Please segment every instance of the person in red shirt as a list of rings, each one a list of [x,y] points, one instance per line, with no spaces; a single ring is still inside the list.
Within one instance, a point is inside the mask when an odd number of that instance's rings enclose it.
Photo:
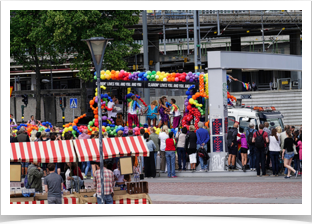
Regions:
[[[253,136],[252,142],[255,143],[256,151],[256,163],[257,177],[260,177],[260,167],[259,163],[261,162],[262,176],[270,176],[266,174],[265,159],[266,157],[265,152],[265,148],[269,142],[268,136],[267,132],[263,131],[264,125],[265,124],[260,124],[259,127],[260,130],[254,133]],[[260,137],[258,136],[262,136],[263,140],[263,142],[259,144],[259,141],[257,137]]]
[[[175,146],[176,142],[174,138],[173,137],[174,133],[172,132],[169,133],[169,138],[166,139],[166,149],[165,147],[166,159],[167,165],[168,177],[176,178],[177,177],[175,174],[175,150],[176,150]]]

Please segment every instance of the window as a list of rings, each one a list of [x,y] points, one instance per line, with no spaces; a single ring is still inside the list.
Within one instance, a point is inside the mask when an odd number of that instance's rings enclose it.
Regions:
[[[228,128],[233,127],[233,126],[235,122],[235,118],[236,117],[228,116]]]
[[[243,132],[247,132],[246,131],[249,127],[250,122],[252,122],[256,125],[254,126],[257,127],[257,122],[255,118],[249,118],[248,121],[243,121],[243,117],[240,117],[239,122],[239,129],[243,129]]]

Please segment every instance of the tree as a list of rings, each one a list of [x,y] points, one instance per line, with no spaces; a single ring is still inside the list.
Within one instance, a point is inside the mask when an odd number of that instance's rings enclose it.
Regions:
[[[53,30],[45,25],[46,11],[32,10],[21,10],[17,11],[13,10],[10,13],[10,55],[18,64],[23,66],[23,70],[29,69],[35,71],[36,75],[36,86],[35,90],[36,108],[36,119],[41,120],[40,106],[41,104],[41,94],[40,96],[41,88],[41,78],[40,69],[45,68],[50,68],[49,60],[61,59],[64,57],[53,47],[55,44],[52,34]]]
[[[88,39],[92,37],[97,37],[114,38],[110,45],[106,48],[103,65],[104,69],[115,70],[127,69],[127,62],[123,59],[125,58],[139,53],[140,46],[133,43],[133,39],[134,29],[129,29],[125,27],[137,24],[139,20],[139,11],[123,10],[90,10],[64,11],[48,11],[47,13],[46,26],[54,30],[53,35],[54,42],[57,43],[58,52],[65,51],[68,55],[72,55],[75,57],[71,61],[71,68],[79,70],[77,75],[82,81],[83,87],[81,93],[81,112],[85,114],[86,106],[86,83],[93,79],[93,75],[90,71],[92,59],[89,49],[86,43],[80,40],[83,39]]]

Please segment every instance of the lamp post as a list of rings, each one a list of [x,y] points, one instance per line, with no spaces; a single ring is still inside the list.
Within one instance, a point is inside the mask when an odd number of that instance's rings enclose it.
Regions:
[[[103,156],[102,135],[102,120],[101,105],[101,101],[100,76],[100,72],[106,47],[109,40],[113,40],[114,39],[110,39],[101,37],[93,37],[89,39],[85,39],[81,40],[86,42],[90,50],[95,67],[97,76],[97,88],[98,96],[97,94],[98,100],[98,112],[99,134],[99,140],[100,162],[100,166],[101,188],[101,193],[102,205],[104,201],[104,185],[103,181],[104,177],[103,166],[104,166],[103,161]]]

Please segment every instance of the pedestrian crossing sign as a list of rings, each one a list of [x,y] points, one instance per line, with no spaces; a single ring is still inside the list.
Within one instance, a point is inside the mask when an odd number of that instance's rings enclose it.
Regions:
[[[77,98],[70,98],[70,108],[77,108],[78,103]]]

